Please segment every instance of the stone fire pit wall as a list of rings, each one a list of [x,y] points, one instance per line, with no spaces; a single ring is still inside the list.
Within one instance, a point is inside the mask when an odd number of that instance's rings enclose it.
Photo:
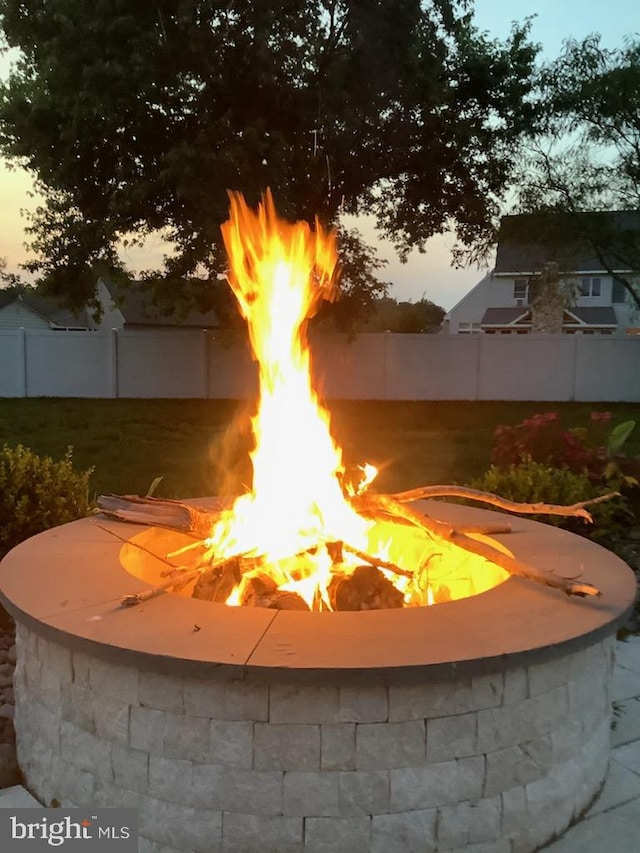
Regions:
[[[140,813],[141,853],[183,851],[347,851],[473,851],[477,853],[525,853],[564,830],[590,804],[602,783],[607,769],[611,715],[609,687],[614,643],[610,635],[569,653],[460,679],[417,683],[295,684],[283,680],[229,679],[228,670],[202,678],[137,666],[76,651],[19,623],[17,641],[20,652],[15,682],[19,760],[27,786],[44,805],[137,807]]]
[[[478,596],[428,607],[358,612],[314,613],[231,607],[167,593],[132,608],[121,607],[122,595],[146,591],[156,580],[127,571],[131,554],[153,552],[168,553],[153,530],[90,517],[46,532],[19,544],[0,564],[0,600],[16,620],[15,722],[18,756],[26,787],[46,806],[130,806],[139,810],[142,853],[531,853],[563,830],[586,809],[599,792],[607,771],[611,709],[609,692],[615,632],[636,598],[636,577],[621,560],[588,540],[526,519],[514,519],[505,543],[522,561],[594,583],[603,595],[583,600],[515,576]],[[499,513],[437,503],[424,510],[457,526],[505,521]]]

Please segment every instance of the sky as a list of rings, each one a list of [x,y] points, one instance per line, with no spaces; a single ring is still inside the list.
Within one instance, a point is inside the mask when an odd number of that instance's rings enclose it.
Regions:
[[[626,35],[640,35],[640,3],[636,0],[609,0],[603,3],[584,0],[476,0],[473,4],[476,26],[493,38],[505,39],[514,21],[523,22],[526,17],[535,15],[531,33],[532,40],[541,44],[543,58],[552,59],[561,52],[563,43],[568,38],[582,39],[591,33],[601,33],[603,47],[614,48],[621,45]],[[465,269],[451,267],[451,251],[455,241],[451,235],[436,236],[428,243],[426,253],[412,252],[407,263],[400,263],[391,245],[379,239],[370,221],[361,219],[357,224],[367,240],[377,248],[379,256],[387,260],[387,265],[380,273],[380,278],[393,284],[390,294],[394,299],[414,301],[427,298],[448,310],[475,284],[483,277],[486,271],[473,266]],[[6,258],[9,270],[17,271],[18,264],[26,259],[23,230],[25,221],[20,212],[24,208],[32,208],[36,201],[27,197],[32,185],[29,176],[21,171],[10,171],[0,157],[0,257]],[[124,259],[135,268],[148,268],[159,265],[162,246],[157,239],[148,249],[146,255],[132,255]],[[6,74],[9,60],[0,58],[0,75]]]

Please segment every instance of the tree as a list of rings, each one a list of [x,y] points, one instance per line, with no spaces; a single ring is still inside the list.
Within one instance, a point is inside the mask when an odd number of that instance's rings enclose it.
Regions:
[[[574,249],[580,244],[587,247],[600,265],[627,290],[635,306],[640,310],[640,39],[628,39],[622,48],[610,50],[601,47],[599,36],[594,35],[580,42],[568,41],[561,56],[541,69],[540,79],[542,96],[541,109],[547,133],[531,142],[529,157],[519,181],[519,205],[521,210],[541,213],[540,217],[529,219],[531,237]]]
[[[36,257],[30,268],[47,279],[49,288],[77,307],[92,296],[95,263],[118,268],[118,242],[160,232],[176,247],[166,258],[164,274],[173,281],[197,274],[214,280],[224,263],[218,226],[228,217],[227,189],[240,190],[255,204],[264,188],[271,187],[280,212],[288,218],[336,222],[341,213],[373,213],[381,230],[403,254],[454,223],[460,241],[469,246],[486,232],[517,160],[517,142],[535,119],[531,97],[536,47],[527,41],[528,26],[515,26],[507,42],[491,41],[474,28],[468,0],[282,0],[277,5],[264,0],[100,0],[89,5],[69,0],[0,0],[5,42],[22,54],[0,94],[0,144],[5,153],[33,171],[46,203],[33,215],[31,234]]]
[[[388,331],[396,333],[430,333],[438,330],[446,313],[444,309],[424,297],[415,302],[403,301],[399,302],[387,296],[376,300],[368,317],[355,326],[357,332],[381,332]]]

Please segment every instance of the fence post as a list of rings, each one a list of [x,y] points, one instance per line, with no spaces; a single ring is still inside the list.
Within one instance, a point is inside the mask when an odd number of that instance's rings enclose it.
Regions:
[[[20,396],[25,398],[28,396],[27,375],[27,354],[26,331],[24,327],[20,327],[18,339],[18,380],[20,392]]]
[[[209,399],[209,377],[210,365],[209,342],[209,334],[208,330],[204,329],[202,330],[201,359],[201,371],[203,387],[202,395],[204,399]]]
[[[109,342],[110,358],[110,389],[112,398],[119,398],[119,381],[118,358],[118,331],[115,327],[110,330]]]

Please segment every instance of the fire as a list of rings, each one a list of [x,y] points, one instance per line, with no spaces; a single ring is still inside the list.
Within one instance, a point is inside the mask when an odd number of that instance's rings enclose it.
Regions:
[[[295,593],[312,609],[335,609],[329,590],[336,580],[372,570],[376,584],[391,581],[401,604],[425,604],[450,599],[446,580],[452,567],[444,552],[454,547],[441,542],[434,553],[433,542],[422,532],[406,526],[375,521],[356,512],[344,490],[344,465],[341,451],[331,436],[329,413],[320,403],[312,385],[306,326],[322,301],[336,298],[335,272],[337,260],[336,233],[303,222],[289,223],[278,218],[272,197],[268,191],[255,212],[239,194],[231,194],[230,218],[221,228],[229,263],[229,281],[248,326],[249,337],[259,373],[259,400],[252,426],[255,447],[251,453],[253,480],[250,491],[236,499],[231,509],[221,514],[206,543],[217,561],[242,555],[243,565],[238,582],[225,600],[228,605],[244,604],[248,594],[260,597],[263,587],[277,588],[279,594]],[[364,492],[376,475],[374,466],[363,466],[361,482],[352,489],[354,495]],[[363,565],[362,555],[375,555],[377,566]],[[472,561],[474,557],[465,553],[463,560]],[[474,575],[463,568],[463,576]]]

